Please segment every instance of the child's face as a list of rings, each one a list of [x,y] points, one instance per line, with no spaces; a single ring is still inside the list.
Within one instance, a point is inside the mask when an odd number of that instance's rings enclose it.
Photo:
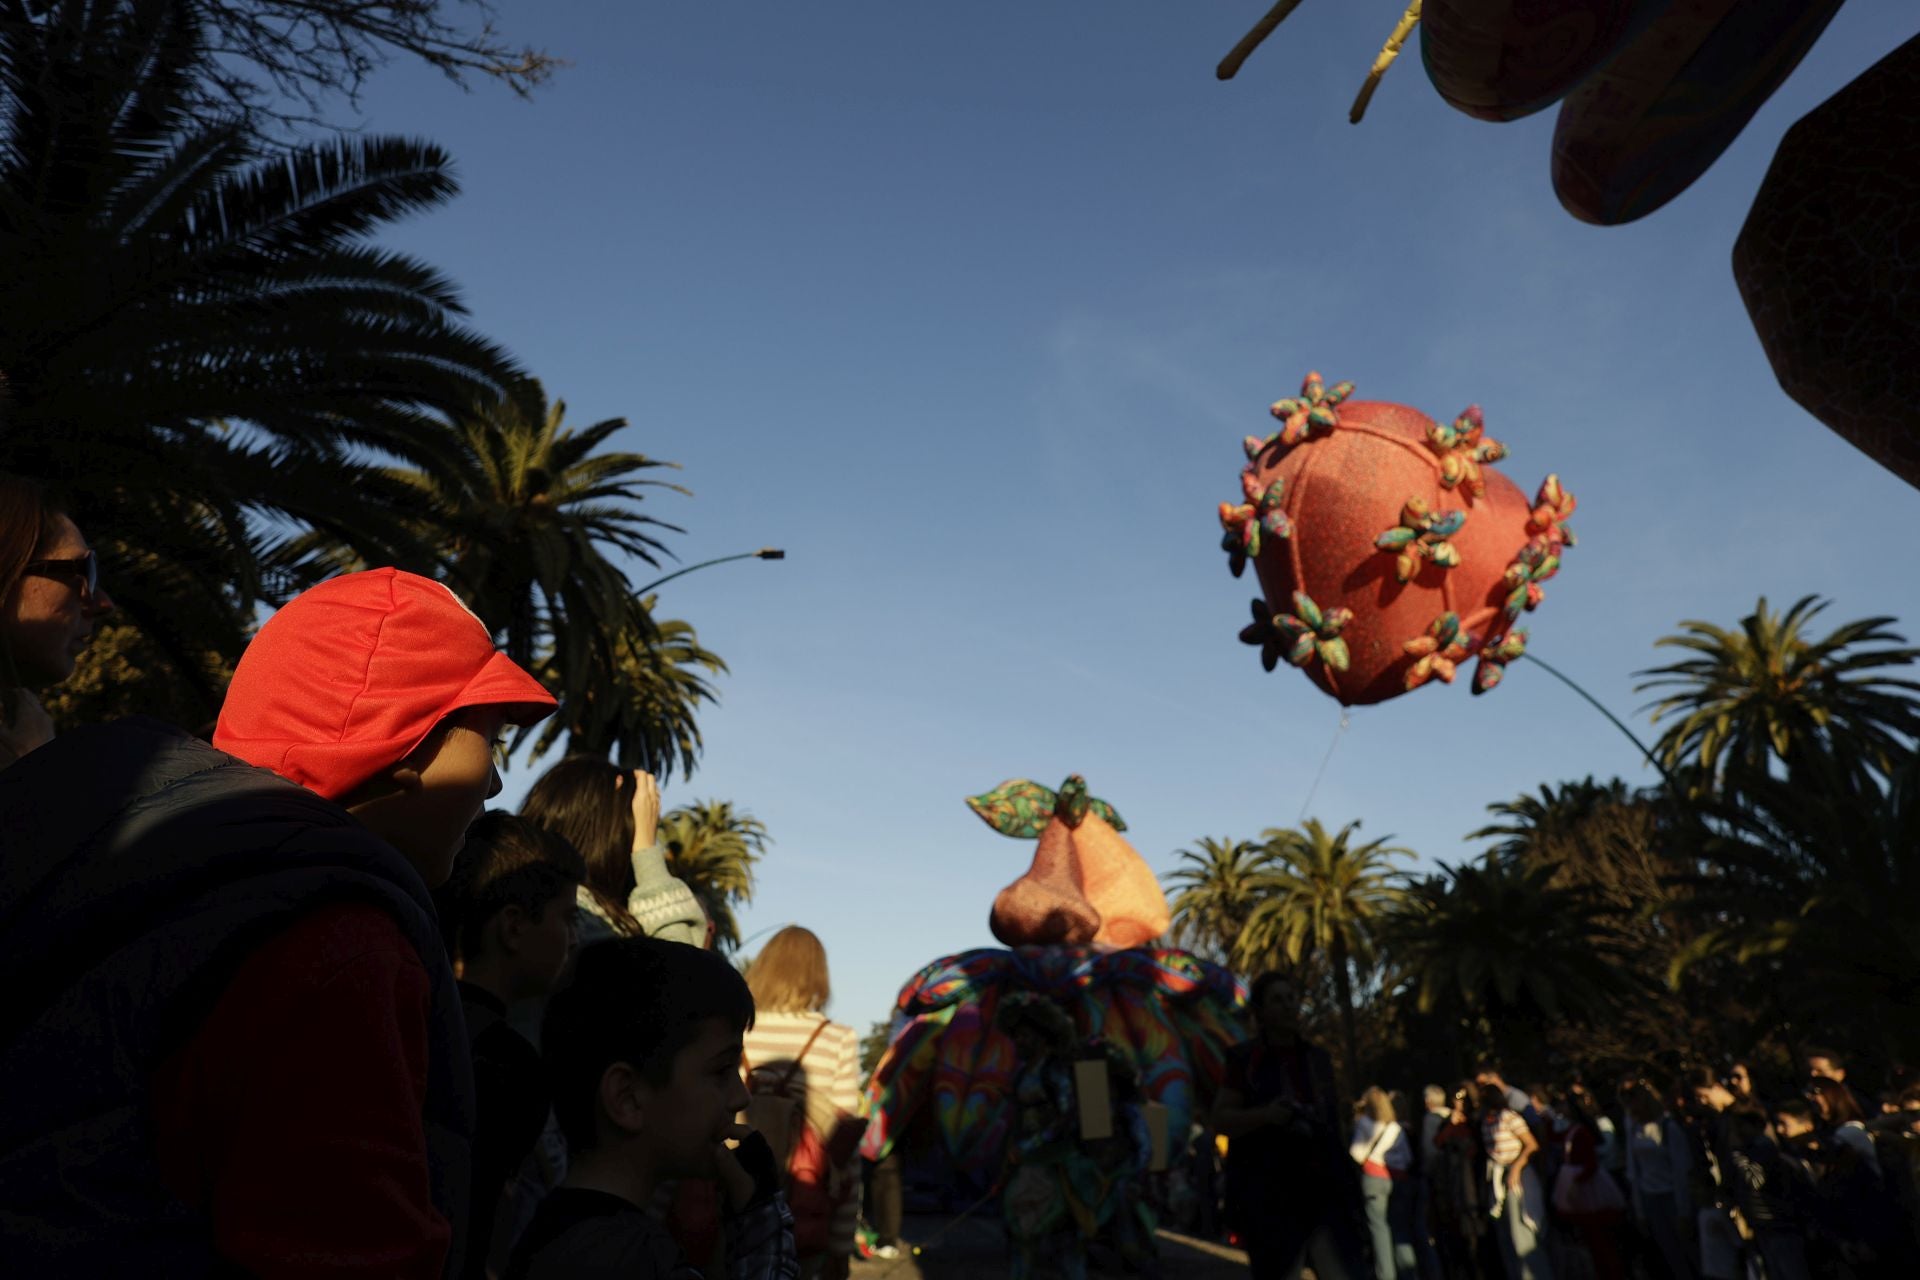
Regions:
[[[676,1054],[668,1082],[658,1089],[643,1084],[645,1112],[642,1131],[658,1175],[669,1177],[716,1177],[715,1154],[750,1097],[739,1071],[743,1050],[741,1034],[722,1017],[704,1019],[692,1041]]]
[[[529,918],[521,934],[519,956],[524,969],[526,990],[524,998],[533,998],[550,992],[567,964],[575,945],[576,891],[570,888],[543,905],[535,915]]]
[[[424,749],[394,769],[391,785],[371,801],[349,805],[352,811],[409,859],[431,889],[447,880],[470,825],[480,816],[486,801],[499,792],[501,784],[494,766],[493,748],[505,722],[505,708],[491,706],[461,709],[450,715],[430,741],[433,745],[430,757]]]

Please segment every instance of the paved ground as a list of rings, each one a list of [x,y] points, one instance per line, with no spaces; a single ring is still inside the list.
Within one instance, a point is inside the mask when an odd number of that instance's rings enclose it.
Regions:
[[[906,1254],[897,1261],[855,1260],[852,1270],[853,1280],[986,1280],[1006,1274],[1007,1245],[998,1220],[980,1214],[960,1221],[948,1216],[908,1215],[902,1229],[907,1241],[921,1246],[919,1255]],[[1243,1280],[1246,1274],[1245,1256],[1239,1250],[1162,1231],[1160,1280]],[[1127,1274],[1117,1268],[1102,1269],[1097,1264],[1089,1268],[1089,1280],[1119,1280]]]

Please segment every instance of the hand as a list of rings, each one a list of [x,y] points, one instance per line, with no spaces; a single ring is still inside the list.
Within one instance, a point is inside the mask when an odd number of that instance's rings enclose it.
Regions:
[[[636,853],[651,847],[657,842],[660,813],[660,796],[657,782],[654,776],[642,770],[635,769],[631,775],[632,797],[631,803],[634,831],[632,851]]]
[[[723,1142],[716,1148],[716,1163],[720,1180],[732,1210],[738,1212],[772,1197],[778,1189],[778,1171],[772,1150],[764,1137],[747,1125],[736,1124],[729,1127],[727,1138],[737,1142],[737,1147],[730,1149]]]
[[[35,694],[23,687],[10,692],[0,688],[0,699],[6,700],[1,706],[7,714],[0,716],[0,768],[12,763],[55,738],[55,730],[52,720]]]

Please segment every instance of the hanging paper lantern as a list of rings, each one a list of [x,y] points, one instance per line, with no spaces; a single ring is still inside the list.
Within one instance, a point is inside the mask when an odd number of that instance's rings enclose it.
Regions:
[[[1823,423],[1913,485],[1920,485],[1920,189],[1920,40],[1919,35],[1880,61],[1788,130],[1733,251],[1734,277],[1782,389]]]
[[[1122,948],[1141,946],[1159,937],[1170,928],[1170,912],[1156,875],[1120,833],[1126,826],[1109,804],[1089,796],[1084,778],[1073,774],[1056,792],[1027,780],[1013,780],[966,802],[979,816],[1002,835],[1040,841],[1029,871],[997,895],[989,920],[994,936],[1009,946],[1090,944]]]
[[[1420,17],[1422,59],[1431,82],[1444,100],[1466,114],[1488,121],[1512,121],[1551,106],[1602,66],[1634,34],[1667,5],[1667,0],[1444,0],[1425,0]]]
[[[1552,180],[1563,206],[1581,220],[1614,226],[1648,215],[1679,195],[1716,161],[1823,32],[1842,0],[1673,0],[1607,64],[1568,96],[1559,115],[1553,145]]]
[[[1462,661],[1477,658],[1474,691],[1483,692],[1499,682],[1505,665],[1525,652],[1521,617],[1537,607],[1573,538],[1565,524],[1576,502],[1550,474],[1531,503],[1494,465],[1506,456],[1506,447],[1487,437],[1478,406],[1444,425],[1405,405],[1353,400],[1350,382],[1329,387],[1313,372],[1299,394],[1271,407],[1283,428],[1271,437],[1246,439],[1241,503],[1222,503],[1219,512],[1231,568],[1236,577],[1252,562],[1262,590],[1240,639],[1259,648],[1268,671],[1287,660],[1345,705],[1374,704],[1434,680],[1451,683]]]

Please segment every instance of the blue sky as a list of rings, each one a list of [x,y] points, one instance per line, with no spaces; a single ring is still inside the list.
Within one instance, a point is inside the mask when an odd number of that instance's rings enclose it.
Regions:
[[[1760,597],[1831,596],[1830,622],[1876,613],[1920,618],[1920,586],[1905,555],[1920,497],[1826,430],[1778,391],[1730,278],[1730,250],[1779,137],[1791,123],[1914,32],[1903,5],[1851,5],[1719,164],[1681,199],[1640,224],[1603,230],[1573,221],[1555,202],[1547,171],[1553,112],[1497,127],[1452,112],[1410,56],[1391,72],[1359,128],[1346,109],[1401,4],[1309,0],[1231,84],[1211,69],[1263,4],[648,4],[504,3],[503,28],[574,63],[530,102],[396,63],[365,97],[365,127],[436,139],[457,157],[464,195],[384,236],[461,280],[477,326],[515,351],[581,425],[618,414],[633,423],[618,444],[679,463],[694,497],[649,496],[684,562],[779,544],[790,559],[723,566],[670,584],[660,602],[731,663],[699,772],[666,798],[727,797],[767,822],[774,838],[744,929],[805,922],[827,941],[838,992],[832,1012],[864,1028],[925,961],[991,940],[987,908],[1033,850],[988,831],[961,801],[1009,777],[1082,774],[1128,818],[1138,850],[1162,873],[1193,840],[1297,823],[1342,713],[1294,671],[1267,675],[1236,638],[1250,591],[1227,574],[1213,507],[1236,494],[1240,443],[1310,368],[1443,417],[1480,402],[1523,490],[1553,469],[1580,498],[1579,543],[1531,624],[1534,648],[1624,715],[1639,705],[1631,678],[1683,617],[1734,624]],[[1490,802],[1563,778],[1650,775],[1616,731],[1540,670],[1520,666],[1491,697],[1437,687],[1353,713],[1309,812],[1454,862]],[[515,803],[538,769],[520,766],[503,797]]]

